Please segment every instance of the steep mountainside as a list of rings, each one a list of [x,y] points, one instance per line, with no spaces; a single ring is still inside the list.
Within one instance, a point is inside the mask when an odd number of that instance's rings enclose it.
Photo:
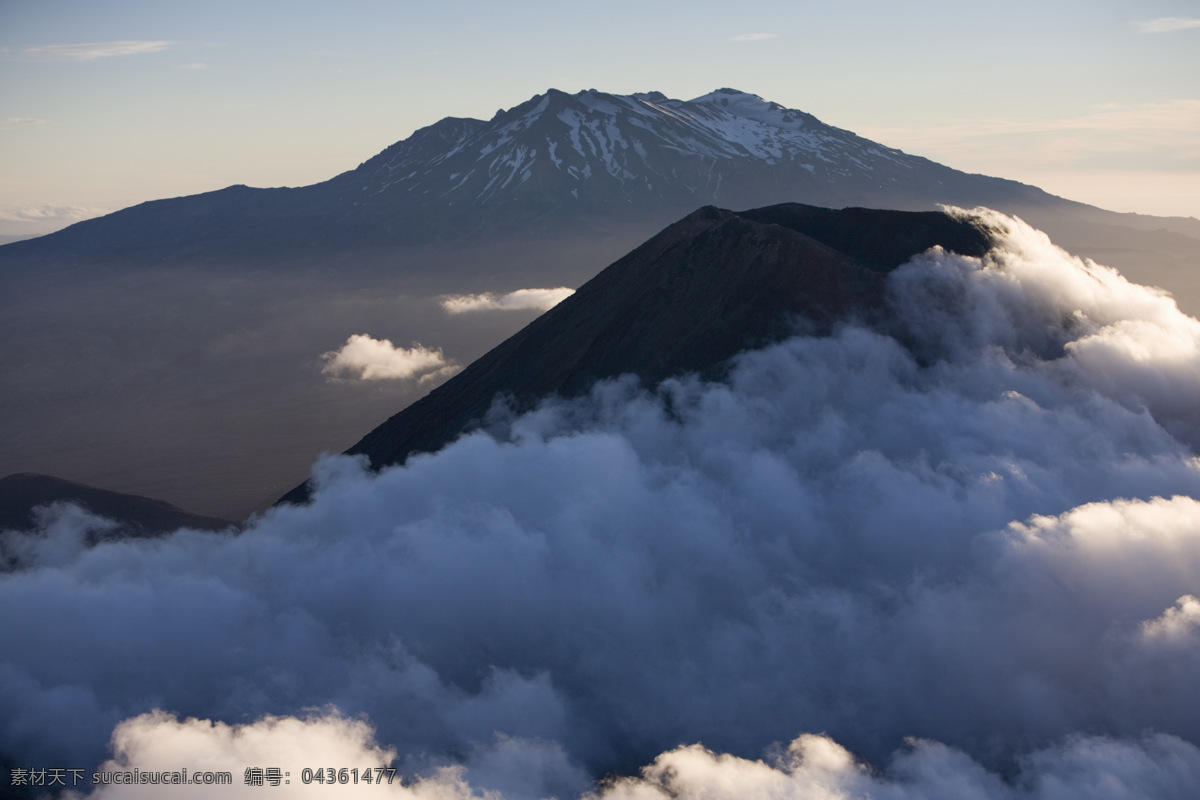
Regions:
[[[884,278],[889,271],[935,245],[960,254],[981,255],[987,250],[987,233],[944,213],[883,211],[853,208],[839,211],[788,203],[739,213],[707,206],[682,219],[600,273],[568,298],[436,389],[365,436],[347,453],[367,455],[375,468],[404,461],[411,453],[435,451],[482,421],[495,400],[505,396],[518,411],[548,395],[573,396],[585,391],[598,380],[632,372],[648,384],[685,372],[711,373],[740,351],[783,338],[801,325],[821,330],[846,317],[878,315]],[[282,499],[296,503],[307,496],[302,485]]]

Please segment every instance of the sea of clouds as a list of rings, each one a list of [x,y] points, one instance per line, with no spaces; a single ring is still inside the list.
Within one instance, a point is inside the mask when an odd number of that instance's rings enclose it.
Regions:
[[[236,786],[218,796],[333,796],[335,787],[299,782],[302,768],[395,766],[400,776],[391,786],[344,786],[347,796],[686,798],[1193,798],[1200,792],[1200,321],[1181,315],[1168,295],[1067,255],[1025,224],[987,212],[971,212],[996,232],[997,247],[982,260],[932,250],[892,273],[885,316],[822,338],[801,336],[739,357],[722,383],[684,377],[648,390],[629,378],[603,383],[581,400],[551,400],[520,418],[496,410],[490,429],[376,475],[350,457],[324,458],[314,469],[317,490],[311,506],[272,508],[237,535],[183,531],[162,539],[84,545],[91,518],[72,509],[48,509],[40,535],[3,534],[1,554],[20,567],[0,577],[0,750],[15,767],[233,770]],[[106,786],[91,798],[214,796],[211,787]],[[279,767],[291,773],[287,789],[241,786],[244,767]]]

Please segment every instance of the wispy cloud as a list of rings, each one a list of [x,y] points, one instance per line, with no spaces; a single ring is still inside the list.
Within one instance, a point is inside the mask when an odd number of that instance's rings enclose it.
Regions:
[[[959,169],[1027,182],[1056,194],[1116,210],[1176,216],[1200,216],[1200,111],[1200,99],[1099,107],[1080,114],[1047,119],[1001,117],[934,121],[920,126],[890,127],[856,126],[858,134]]]
[[[1146,33],[1159,33],[1170,32],[1192,28],[1200,28],[1200,18],[1164,17],[1145,21],[1139,23],[1137,28]]]
[[[59,61],[87,61],[103,58],[159,52],[175,43],[171,41],[124,40],[120,41],[89,43],[45,45],[24,48],[19,51],[19,55],[24,58]]]
[[[500,295],[489,293],[466,295],[450,295],[442,298],[441,305],[448,312],[454,314],[492,310],[547,310],[573,294],[575,290],[565,287],[537,288],[522,289]]]
[[[109,213],[103,209],[70,205],[40,205],[33,206],[0,208],[0,221],[17,222],[41,222],[54,221],[73,222],[98,216]]]
[[[1121,165],[1159,168],[1200,169],[1200,100],[1185,99],[1161,103],[1102,107],[1085,114],[1048,119],[993,118],[978,120],[949,120],[913,128],[860,128],[861,135],[955,165],[954,159],[973,160],[983,156],[991,164],[1054,165],[1063,166],[1104,161],[1110,168]]]
[[[777,34],[771,33],[763,33],[744,33],[733,36],[732,41],[743,42],[762,41],[777,38]]]
[[[366,334],[357,334],[349,337],[344,345],[338,350],[325,353],[321,356],[326,362],[322,371],[326,374],[337,377],[349,377],[362,380],[403,380],[416,378],[422,383],[452,374],[459,369],[458,365],[446,359],[440,349],[429,349],[415,342],[412,348],[396,347],[389,339],[378,340]]]
[[[12,128],[31,127],[44,125],[47,121],[43,119],[29,118],[10,117],[5,119],[3,123],[0,123],[0,128]]]

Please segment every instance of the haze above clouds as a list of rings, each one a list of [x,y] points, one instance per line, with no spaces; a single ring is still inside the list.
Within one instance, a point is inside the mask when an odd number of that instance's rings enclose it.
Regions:
[[[494,412],[488,430],[376,475],[346,456],[319,462],[312,506],[273,508],[236,536],[182,531],[164,539],[83,546],[88,519],[66,511],[46,517],[44,538],[5,534],[0,545],[19,570],[0,578],[0,749],[21,761],[154,768],[256,761],[300,772],[298,758],[335,741],[347,764],[379,764],[393,748],[406,783],[392,795],[454,798],[494,789],[506,798],[571,797],[595,789],[605,797],[767,797],[790,791],[839,797],[1192,797],[1200,786],[1200,537],[1200,322],[1180,314],[1169,297],[1063,253],[1024,225],[988,214],[1001,246],[982,260],[931,251],[892,273],[886,319],[873,328],[849,324],[828,338],[799,337],[741,356],[724,383],[681,377],[652,392],[627,379],[605,383],[579,401],[550,401],[521,418]],[[137,797],[138,787],[106,787],[97,797]],[[598,789],[591,782],[615,769],[629,778]]]
[[[1121,211],[1200,216],[1194,109],[1200,54],[1195,6],[1175,0],[1107,3],[1102,11],[1082,0],[953,6],[938,2],[899,4],[870,0],[842,5],[758,2],[739,5],[733,18],[727,5],[616,2],[597,14],[567,13],[534,0],[500,8],[460,0],[437,7],[359,0],[338,4],[264,2],[248,6],[224,0],[187,8],[124,0],[103,4],[71,0],[53,5],[13,2],[0,7],[0,118],[10,121],[0,131],[0,210],[57,205],[113,210],[147,200],[211,190],[238,183],[258,186],[303,185],[330,178],[446,115],[484,118],[553,87],[572,92],[588,88],[620,93],[655,90],[685,99],[731,85],[956,168],[1028,181],[1059,194]],[[1,220],[0,233],[44,232],[71,220]]]

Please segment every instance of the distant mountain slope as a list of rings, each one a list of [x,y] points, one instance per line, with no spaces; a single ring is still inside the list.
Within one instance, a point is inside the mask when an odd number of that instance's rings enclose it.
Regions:
[[[1042,192],[1010,181],[966,175],[823,123],[812,116],[733,89],[722,89],[690,101],[672,100],[657,92],[615,96],[591,90],[571,96],[553,89],[494,117],[489,123],[449,118],[419,132],[330,183],[346,187],[346,196],[365,210],[398,202],[436,209],[522,206],[547,211],[564,207],[598,212],[664,205],[691,208],[710,201],[736,206],[774,194],[791,198],[820,194],[829,204],[872,197],[876,206],[902,201],[959,202],[972,193],[975,201],[1052,200]]]
[[[352,170],[323,183],[300,188],[253,189],[241,185],[194,196],[149,202],[76,225],[53,235],[0,248],[0,256],[128,258],[136,254],[171,261],[282,258],[412,244],[475,235],[511,235],[603,224],[603,220],[642,221],[650,213],[661,225],[708,202],[740,208],[794,200],[829,206],[863,205],[911,209],[933,208],[937,203],[1015,208],[1086,208],[1017,182],[963,173],[863,138],[800,112],[733,89],[722,89],[690,101],[672,100],[657,92],[618,96],[592,90],[569,95],[554,89],[485,120],[448,118],[418,131]]]
[[[97,515],[116,522],[118,526],[112,535],[123,536],[149,536],[169,532],[185,527],[203,530],[219,530],[233,525],[229,521],[192,514],[163,501],[105,490],[45,475],[19,473],[0,478],[0,530],[30,531],[37,525],[32,511],[38,507],[60,502],[78,505]]]
[[[485,269],[501,282],[521,283],[518,264],[539,261],[541,244],[617,238],[625,248],[703,204],[746,208],[786,202],[930,211],[940,204],[989,207],[1025,218],[1067,249],[1128,271],[1137,281],[1169,287],[1191,309],[1200,309],[1200,278],[1191,266],[1200,261],[1200,220],[1113,213],[1065,199],[1011,180],[965,173],[869,140],[795,110],[734,89],[721,89],[686,102],[653,92],[619,95],[590,90],[571,95],[552,89],[487,120],[447,118],[419,130],[353,169],[318,184],[296,188],[253,188],[240,185],[188,197],[152,201],[80,223],[50,235],[0,246],[0,271],[28,266],[40,269],[115,264],[125,269],[180,264],[239,270],[273,268],[395,269],[398,262],[413,281],[437,280],[439,292],[477,291],[468,285]],[[513,243],[526,253],[506,264],[472,262],[447,270],[413,254],[412,248],[492,244]],[[574,284],[595,272],[599,264],[563,264],[559,283]]]
[[[786,337],[800,324],[826,329],[839,319],[879,314],[884,278],[889,271],[935,245],[966,255],[982,255],[988,248],[987,233],[941,212],[899,212],[854,208],[837,211],[794,203],[736,213],[707,206],[679,221],[597,275],[575,293],[439,387],[365,436],[347,453],[367,455],[375,468],[402,462],[412,453],[435,451],[482,421],[496,397],[508,396],[519,410],[548,395],[574,396],[585,391],[598,380],[632,372],[649,385],[684,372],[710,373],[738,352]],[[282,498],[290,502],[302,501],[307,493],[303,485]]]

